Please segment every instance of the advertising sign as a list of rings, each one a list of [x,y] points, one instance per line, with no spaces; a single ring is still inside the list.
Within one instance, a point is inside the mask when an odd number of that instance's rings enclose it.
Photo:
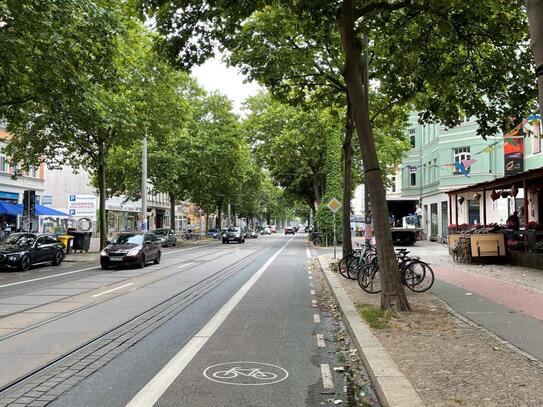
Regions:
[[[524,139],[520,137],[516,138],[505,138],[504,145],[504,175],[507,176],[516,174],[524,171]]]
[[[42,198],[42,205],[52,205],[53,203],[53,196],[51,195],[43,195]]]
[[[94,219],[96,218],[96,211],[97,207],[96,202],[96,195],[77,195],[73,194],[68,196],[68,211],[70,216],[79,217],[86,217]]]

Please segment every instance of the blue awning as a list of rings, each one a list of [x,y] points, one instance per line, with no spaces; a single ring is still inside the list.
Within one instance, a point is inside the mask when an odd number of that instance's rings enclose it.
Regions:
[[[35,211],[36,215],[41,216],[48,216],[65,217],[69,217],[70,215],[60,211],[44,206],[39,204],[35,204]],[[23,213],[23,204],[20,204],[16,205],[11,205],[17,208],[20,212],[16,214],[22,215]]]
[[[22,215],[23,211],[22,206],[22,204],[20,209],[18,205],[12,204],[4,201],[0,201],[0,214],[16,216],[17,215]]]

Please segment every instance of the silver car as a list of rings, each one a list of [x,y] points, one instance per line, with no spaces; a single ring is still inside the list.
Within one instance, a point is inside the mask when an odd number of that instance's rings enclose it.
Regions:
[[[177,238],[174,230],[173,230],[166,228],[161,228],[153,231],[153,232],[159,239],[162,245],[162,247],[171,247],[169,246],[175,247],[177,242]]]

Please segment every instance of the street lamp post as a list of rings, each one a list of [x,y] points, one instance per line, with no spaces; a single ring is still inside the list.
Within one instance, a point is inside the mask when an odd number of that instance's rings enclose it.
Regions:
[[[143,214],[142,221],[142,231],[147,231],[147,134],[145,134],[143,139],[142,146],[142,216]]]

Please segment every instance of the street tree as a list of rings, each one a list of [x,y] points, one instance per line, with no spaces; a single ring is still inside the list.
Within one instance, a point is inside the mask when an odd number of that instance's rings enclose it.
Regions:
[[[150,40],[146,32],[135,22],[128,20],[124,22],[128,29],[123,32],[114,31],[109,34],[115,38],[115,50],[111,61],[112,67],[106,65],[103,69],[111,69],[115,73],[92,81],[79,78],[73,80],[81,86],[71,97],[70,103],[58,105],[55,99],[43,100],[37,103],[27,103],[18,105],[16,109],[11,109],[4,115],[8,122],[8,130],[12,135],[6,151],[14,163],[21,163],[21,171],[44,160],[50,168],[60,168],[67,164],[75,168],[83,168],[96,177],[100,199],[99,212],[100,246],[105,247],[107,239],[106,198],[107,158],[112,146],[126,145],[143,136],[143,130],[147,124],[152,122],[152,118],[142,115],[142,105],[145,100],[144,96],[153,84],[149,61],[153,54]],[[88,76],[85,71],[73,75]]]
[[[533,107],[534,86],[530,76],[531,57],[525,46],[527,38],[526,25],[517,24],[524,14],[523,4],[520,0],[504,3],[497,0],[485,0],[478,2],[463,2],[456,0],[416,0],[378,1],[356,0],[316,1],[273,1],[231,2],[220,0],[202,2],[181,0],[173,1],[141,0],[143,9],[155,18],[158,30],[164,33],[163,44],[176,64],[184,66],[211,54],[213,39],[225,44],[243,30],[243,25],[252,14],[267,7],[281,6],[286,8],[309,28],[305,34],[311,36],[311,30],[320,33],[322,27],[333,27],[340,35],[344,61],[342,72],[351,104],[373,210],[379,262],[383,285],[381,304],[382,308],[410,309],[400,281],[392,243],[384,186],[373,135],[364,78],[368,70],[363,65],[361,57],[365,51],[369,61],[369,68],[379,82],[380,91],[390,96],[391,102],[413,100],[424,121],[438,121],[450,127],[459,123],[464,115],[478,117],[480,135],[492,134],[508,125],[510,116]],[[206,31],[197,44],[187,44],[188,33],[195,28]],[[367,38],[367,48],[363,44],[363,38]]]

